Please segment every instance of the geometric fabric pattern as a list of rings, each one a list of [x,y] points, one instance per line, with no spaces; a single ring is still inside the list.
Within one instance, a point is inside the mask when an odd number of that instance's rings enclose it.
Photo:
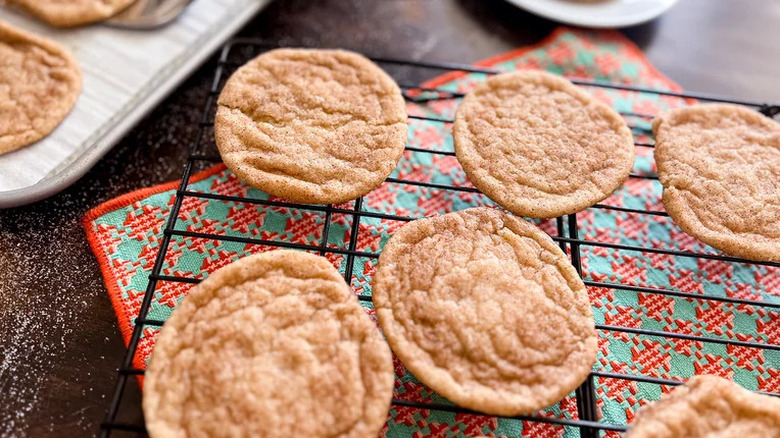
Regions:
[[[632,176],[608,200],[577,215],[577,238],[605,245],[581,244],[578,252],[599,332],[599,350],[594,379],[596,401],[603,423],[626,425],[642,405],[657,399],[672,386],[611,377],[615,373],[681,381],[696,374],[718,374],[751,390],[780,393],[780,277],[777,264],[750,263],[688,256],[684,253],[720,254],[680,230],[663,211],[652,146],[651,117],[661,110],[688,104],[693,100],[667,95],[585,86],[586,90],[624,115],[635,136],[637,157]],[[451,72],[422,85],[453,93],[445,100],[438,93],[417,89],[407,91],[410,130],[406,153],[388,181],[358,201],[336,206],[334,212],[291,206],[245,184],[220,164],[191,177],[187,191],[236,197],[228,201],[186,195],[178,211],[176,230],[165,253],[160,275],[201,280],[220,267],[249,254],[276,249],[275,245],[309,245],[312,252],[324,254],[343,273],[351,272],[351,285],[371,315],[370,294],[376,257],[391,234],[409,218],[436,215],[480,205],[496,206],[487,198],[474,190],[454,156],[450,123],[462,94],[486,79],[487,73]],[[101,268],[126,343],[130,338],[176,196],[179,181],[125,195],[97,207],[84,218],[84,226]],[[557,29],[546,41],[481,62],[478,66],[503,71],[537,68],[569,77],[676,91],[680,88],[654,69],[632,43],[616,32]],[[382,435],[392,437],[578,437],[578,428],[563,425],[413,407],[395,404]],[[158,280],[147,319],[165,321],[192,286],[192,282]],[[450,404],[414,378],[396,359],[395,398],[403,401]],[[576,400],[573,393],[559,403],[535,415],[540,417],[578,419]],[[152,349],[159,326],[145,325],[133,366],[143,369]],[[569,236],[567,218],[536,221],[551,237]],[[680,334],[682,338],[631,333],[634,329]],[[675,254],[630,250],[619,246],[681,251]],[[236,198],[272,201],[267,205],[241,201]],[[358,207],[362,213],[356,227],[352,211]],[[619,433],[606,430],[601,436],[618,437]],[[250,244],[230,238],[252,238]],[[349,264],[345,253],[357,254]]]

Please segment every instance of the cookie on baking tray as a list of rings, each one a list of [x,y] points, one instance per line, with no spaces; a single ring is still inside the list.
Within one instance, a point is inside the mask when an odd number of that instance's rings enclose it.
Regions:
[[[694,376],[684,385],[676,388],[656,402],[641,408],[630,426],[624,438],[707,438],[711,437],[730,438],[780,438],[780,398],[753,393],[726,379],[711,375]]]
[[[230,77],[219,97],[214,129],[217,146],[227,167],[252,186],[276,196],[295,202],[328,204],[349,201],[365,194],[380,185],[394,169],[402,155],[407,138],[406,112],[404,99],[398,86],[390,77],[371,61],[359,54],[341,50],[276,49],[262,54],[240,68]]]
[[[17,5],[51,25],[59,27],[72,27],[104,20],[120,12],[132,4],[136,0],[8,0],[10,4]]]
[[[143,407],[146,426],[152,438],[201,436],[220,437],[273,437],[277,436],[375,438],[386,421],[391,400],[394,377],[391,352],[377,328],[336,269],[325,258],[301,252],[277,250],[244,258],[218,270],[190,291],[161,329],[145,376]]]
[[[33,143],[43,138],[56,128],[72,109],[76,102],[81,89],[81,74],[76,60],[66,48],[52,41],[0,22],[0,99],[0,154],[10,152]]]
[[[457,110],[453,130],[455,152],[469,180],[483,193],[506,209],[518,215],[537,218],[555,217],[580,211],[606,198],[623,183],[632,169],[635,154],[632,134],[619,114],[562,77],[539,71],[518,71],[494,76],[476,86],[465,98]]]
[[[666,210],[678,226],[687,233],[726,253],[747,259],[763,261],[780,261],[780,123],[742,106],[727,104],[705,104],[670,110],[659,115],[652,123],[656,139],[655,155],[659,179],[663,186],[663,202]]]
[[[413,221],[400,228],[386,244],[380,256],[372,287],[373,302],[379,322],[392,349],[407,368],[422,382],[460,406],[494,415],[527,414],[556,403],[572,391],[587,377],[596,359],[597,339],[592,312],[584,284],[566,256],[550,237],[531,223],[490,208],[481,207]]]

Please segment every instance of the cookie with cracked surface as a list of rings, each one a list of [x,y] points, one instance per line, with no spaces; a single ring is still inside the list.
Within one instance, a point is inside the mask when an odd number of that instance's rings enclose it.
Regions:
[[[324,204],[345,202],[364,195],[381,184],[396,166],[403,152],[407,137],[405,102],[399,88],[390,77],[371,61],[359,54],[340,50],[278,49],[262,54],[243,66],[230,77],[219,98],[214,128],[217,147],[227,167],[252,186],[276,196],[295,202]]]
[[[373,300],[379,322],[392,349],[407,368],[422,382],[460,406],[494,415],[528,414],[558,402],[586,378],[596,360],[597,340],[592,312],[584,285],[566,256],[551,238],[533,224],[500,211],[481,207],[413,221],[399,229],[386,244],[380,256],[373,282]]]
[[[10,4],[18,5],[33,15],[56,27],[74,27],[104,20],[120,12],[132,4],[136,0],[9,0]]]
[[[390,405],[394,378],[391,352],[376,326],[337,271],[325,258],[301,252],[278,250],[244,258],[216,271],[189,292],[161,329],[145,376],[143,406],[146,426],[152,438],[201,436],[218,437],[273,437],[277,436],[375,438],[386,421]]]
[[[780,261],[780,124],[753,110],[741,106],[725,104],[707,104],[675,109],[662,113],[652,122],[656,139],[655,156],[659,179],[663,186],[663,202],[666,210],[677,225],[684,231],[713,247],[731,255],[758,261]]]
[[[519,71],[497,75],[478,85],[466,96],[456,112],[453,134],[456,155],[470,181],[482,192],[507,210],[522,216],[538,218],[555,217],[580,211],[608,197],[628,176],[632,168],[635,154],[632,134],[619,114],[564,78],[540,71]]]
[[[631,424],[624,438],[705,438],[709,437],[732,438],[780,438],[780,398],[753,393],[726,379],[711,375],[693,376],[686,384],[676,388],[656,402],[642,407]]]
[[[0,22],[0,104],[0,154],[16,150],[42,139],[55,129],[71,110],[77,101],[81,88],[81,74],[76,60],[66,48],[52,41]]]

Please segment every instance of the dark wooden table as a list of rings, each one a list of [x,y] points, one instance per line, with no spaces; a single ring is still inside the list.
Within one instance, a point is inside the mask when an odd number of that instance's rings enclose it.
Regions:
[[[187,146],[194,138],[202,105],[215,65],[213,60],[203,66],[76,184],[50,199],[25,207],[0,212],[0,436],[91,436],[97,431],[115,382],[116,370],[125,350],[96,261],[89,250],[80,222],[87,209],[131,190],[178,178],[185,159]],[[269,7],[240,32],[242,36],[261,37],[281,44],[348,48],[380,56],[470,63],[544,38],[557,24],[527,14],[500,0],[359,0],[279,1]],[[776,0],[684,0],[657,21],[623,31],[642,48],[656,66],[686,89],[765,101],[780,101],[780,3]],[[127,419],[138,420],[138,391],[130,391]]]

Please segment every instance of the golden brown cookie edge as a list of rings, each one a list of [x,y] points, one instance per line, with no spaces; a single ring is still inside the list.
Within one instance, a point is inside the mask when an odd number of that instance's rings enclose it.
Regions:
[[[342,285],[350,301],[363,310],[354,293],[331,263],[323,257],[300,251],[282,249],[246,256],[213,272],[204,280],[190,290],[171,315],[161,329],[144,376],[142,406],[145,418],[145,426],[151,438],[182,438],[169,428],[167,424],[156,420],[156,414],[160,408],[158,397],[154,389],[157,384],[157,379],[164,379],[165,370],[172,362],[168,354],[163,355],[163,361],[155,360],[155,352],[162,351],[167,353],[169,341],[175,337],[177,332],[189,322],[187,318],[192,310],[207,304],[215,293],[223,286],[240,284],[251,280],[273,268],[291,270],[293,275],[306,271],[310,271],[312,266],[322,270],[334,281]],[[363,344],[371,344],[376,357],[383,356],[384,369],[381,373],[385,382],[379,382],[379,391],[386,393],[384,408],[373,406],[374,410],[368,413],[361,422],[377,433],[366,434],[365,438],[372,438],[378,434],[386,422],[391,405],[394,382],[394,371],[392,363],[392,352],[368,314],[363,314],[373,328],[371,338],[363,340]]]
[[[752,393],[735,382],[715,375],[702,374],[693,376],[684,384],[676,387],[670,393],[662,395],[660,399],[640,408],[636,416],[630,424],[624,438],[659,438],[659,430],[648,427],[648,430],[641,430],[644,424],[656,420],[655,416],[659,415],[657,411],[663,411],[667,404],[686,398],[692,392],[699,392],[701,387],[705,391],[721,392],[728,391],[727,397],[749,398],[755,400],[761,400],[771,405],[760,407],[768,412],[772,412],[772,405],[777,406],[777,412],[780,412],[780,399],[770,396]],[[661,438],[673,438],[667,435]],[[661,415],[662,419],[666,415]]]
[[[325,204],[337,204],[351,201],[367,194],[384,183],[387,178],[394,171],[403,155],[408,137],[408,132],[406,107],[402,92],[393,78],[372,61],[359,53],[340,49],[321,49],[281,48],[262,53],[241,66],[228,80],[225,84],[218,100],[214,126],[215,142],[226,166],[241,179],[253,187],[277,197],[296,203]],[[309,190],[300,189],[296,184],[291,184],[274,177],[257,177],[257,169],[244,170],[244,164],[237,160],[233,159],[231,152],[237,148],[232,145],[233,129],[241,129],[230,114],[233,109],[221,103],[223,93],[231,94],[229,85],[236,73],[245,68],[250,68],[264,56],[273,53],[280,53],[286,51],[304,52],[308,51],[342,53],[359,58],[361,63],[375,72],[387,86],[391,86],[400,97],[398,113],[403,116],[403,125],[393,135],[398,137],[395,157],[391,164],[390,160],[385,163],[384,177],[365,181],[364,185],[338,195],[317,194]]]
[[[410,372],[422,382],[449,400],[463,407],[491,415],[512,416],[530,414],[559,402],[584,381],[588,377],[597,358],[598,346],[594,323],[593,335],[584,341],[585,347],[590,356],[587,367],[583,367],[574,374],[578,383],[570,388],[561,388],[559,392],[544,402],[534,406],[517,408],[486,397],[482,394],[474,400],[468,396],[462,397],[451,388],[450,380],[442,375],[448,373],[426,367],[419,367],[410,350],[416,349],[416,345],[408,340],[400,333],[403,329],[399,327],[390,309],[389,299],[382,289],[381,284],[386,271],[382,266],[391,262],[386,261],[395,256],[396,246],[410,233],[418,234],[420,228],[428,225],[433,220],[444,215],[440,215],[418,219],[408,223],[395,232],[382,250],[372,282],[372,299],[379,324],[392,351]],[[547,234],[531,223],[522,219],[489,207],[476,207],[449,213],[454,214],[477,210],[515,225],[530,230],[539,244],[547,250],[565,259],[565,263],[557,266],[563,269],[561,273],[570,286],[573,282],[584,295],[585,305],[592,321],[593,315],[585,286],[573,266],[569,263],[568,258]]]
[[[505,77],[514,76],[524,80],[542,77],[555,82],[559,85],[565,84],[566,91],[579,99],[584,100],[597,107],[612,119],[626,125],[621,116],[612,108],[594,98],[564,77],[543,71],[531,70],[519,70],[498,74],[479,84],[465,96],[463,101],[456,112],[453,128],[453,142],[456,156],[468,179],[475,187],[501,207],[519,216],[542,219],[556,217],[580,212],[602,201],[610,196],[621,187],[630,174],[635,160],[635,151],[633,138],[627,128],[629,135],[625,146],[631,153],[630,162],[626,162],[621,174],[625,175],[621,179],[610,184],[612,188],[602,196],[580,201],[571,196],[567,202],[555,207],[542,207],[532,202],[525,202],[513,198],[509,195],[502,195],[499,190],[495,190],[484,182],[477,174],[481,168],[473,163],[462,144],[466,141],[461,139],[469,134],[463,132],[469,130],[463,126],[462,116],[458,116],[463,103],[474,98],[473,92],[479,89],[488,88],[491,79],[501,76]]]
[[[34,16],[52,26],[62,28],[71,28],[94,23],[108,19],[129,7],[135,0],[119,0],[119,5],[114,8],[103,11],[99,9],[81,8],[46,7],[37,0],[10,0],[10,4],[20,7],[28,13]]]
[[[73,80],[74,89],[67,95],[67,99],[58,106],[62,108],[61,114],[54,117],[44,119],[46,123],[41,130],[32,132],[28,131],[19,139],[6,141],[0,136],[0,155],[24,148],[37,142],[51,134],[64,120],[74,108],[82,89],[82,75],[81,70],[75,57],[69,49],[54,41],[11,25],[0,20],[0,42],[4,40],[19,41],[33,44],[44,49],[49,53],[60,57],[66,61],[69,70],[74,74]]]
[[[752,110],[739,105],[731,104],[719,104],[699,104],[664,111],[653,119],[652,126],[655,139],[654,157],[658,171],[659,180],[663,187],[662,200],[665,209],[674,222],[682,231],[708,245],[729,255],[754,261],[780,262],[780,245],[763,245],[759,243],[751,243],[734,236],[728,236],[712,231],[701,222],[685,200],[684,195],[675,187],[667,182],[665,175],[665,163],[667,155],[671,156],[675,153],[670,150],[666,143],[665,125],[676,123],[678,118],[683,117],[690,112],[711,111],[738,111],[748,122],[759,123],[775,122]]]

